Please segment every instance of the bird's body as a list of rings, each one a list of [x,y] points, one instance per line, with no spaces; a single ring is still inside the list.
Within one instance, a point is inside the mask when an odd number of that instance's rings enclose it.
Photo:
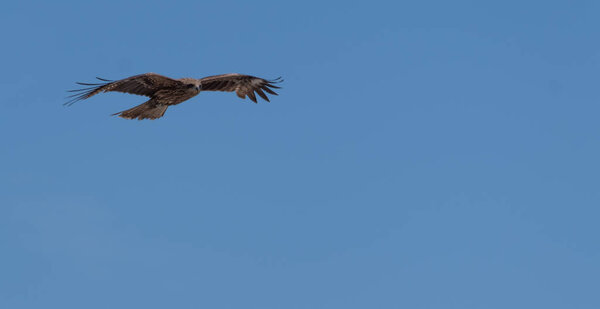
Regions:
[[[178,104],[190,99],[204,91],[236,91],[237,96],[243,99],[248,96],[253,102],[257,102],[255,92],[265,100],[270,101],[264,92],[274,95],[278,95],[270,88],[280,88],[273,84],[283,81],[279,78],[271,81],[248,75],[244,75],[235,73],[211,76],[199,79],[189,78],[174,79],[153,73],[146,73],[115,81],[97,78],[104,83],[93,84],[83,83],[78,84],[91,87],[82,89],[70,90],[75,93],[70,96],[71,100],[64,104],[70,105],[78,101],[86,99],[99,93],[113,91],[146,96],[150,98],[147,102],[130,109],[114,114],[127,119],[156,119],[162,117],[169,106]]]

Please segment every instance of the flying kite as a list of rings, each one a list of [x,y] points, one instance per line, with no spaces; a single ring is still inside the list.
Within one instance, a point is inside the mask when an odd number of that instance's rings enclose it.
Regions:
[[[169,106],[181,103],[197,95],[203,91],[217,91],[236,92],[237,96],[243,99],[247,96],[257,104],[255,93],[268,102],[270,101],[265,92],[274,95],[278,94],[270,88],[281,88],[273,85],[283,81],[280,77],[273,80],[267,80],[253,76],[234,73],[210,76],[199,79],[189,78],[172,79],[168,77],[153,73],[147,73],[115,81],[105,79],[97,77],[102,83],[85,83],[77,82],[77,84],[90,87],[80,89],[70,90],[73,94],[69,96],[70,100],[64,104],[69,106],[78,101],[89,98],[99,93],[113,91],[145,96],[151,98],[142,104],[126,110],[113,114],[126,119],[156,119],[162,117]]]

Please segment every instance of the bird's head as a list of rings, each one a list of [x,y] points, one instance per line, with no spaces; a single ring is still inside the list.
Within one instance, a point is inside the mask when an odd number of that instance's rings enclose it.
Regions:
[[[196,83],[188,83],[186,86],[186,88],[190,91],[199,92],[201,89],[201,84],[198,82],[194,82]]]

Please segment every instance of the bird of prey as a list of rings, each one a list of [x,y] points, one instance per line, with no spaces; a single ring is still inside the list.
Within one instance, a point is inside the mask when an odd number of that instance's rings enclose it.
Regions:
[[[236,92],[237,96],[243,99],[248,96],[253,102],[257,103],[255,92],[262,98],[269,102],[266,92],[273,95],[278,95],[272,88],[281,88],[273,85],[283,81],[280,77],[273,80],[267,80],[253,76],[234,73],[210,76],[199,79],[189,78],[174,79],[154,73],[147,73],[115,81],[105,79],[97,77],[102,83],[76,83],[88,87],[80,89],[70,90],[73,94],[69,96],[70,100],[64,105],[71,105],[75,102],[89,98],[99,93],[113,91],[145,96],[151,98],[142,104],[126,110],[113,114],[126,119],[156,119],[162,117],[169,106],[181,103],[197,95],[202,91],[217,91]]]

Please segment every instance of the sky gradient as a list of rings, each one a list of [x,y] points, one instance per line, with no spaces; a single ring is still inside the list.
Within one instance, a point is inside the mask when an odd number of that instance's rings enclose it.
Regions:
[[[199,1],[14,2],[0,4],[1,62],[0,175],[0,308],[244,308],[462,308],[600,308],[600,207],[600,42],[598,38],[600,1],[508,1],[496,2],[456,1],[367,2]],[[268,78],[284,77],[280,95],[256,105],[231,93],[204,93],[167,111],[164,118],[154,121],[130,121],[109,115],[144,102],[144,97],[115,93],[102,94],[68,107],[61,106],[75,81],[92,82],[96,76],[116,80],[149,71],[177,78],[236,72]]]

